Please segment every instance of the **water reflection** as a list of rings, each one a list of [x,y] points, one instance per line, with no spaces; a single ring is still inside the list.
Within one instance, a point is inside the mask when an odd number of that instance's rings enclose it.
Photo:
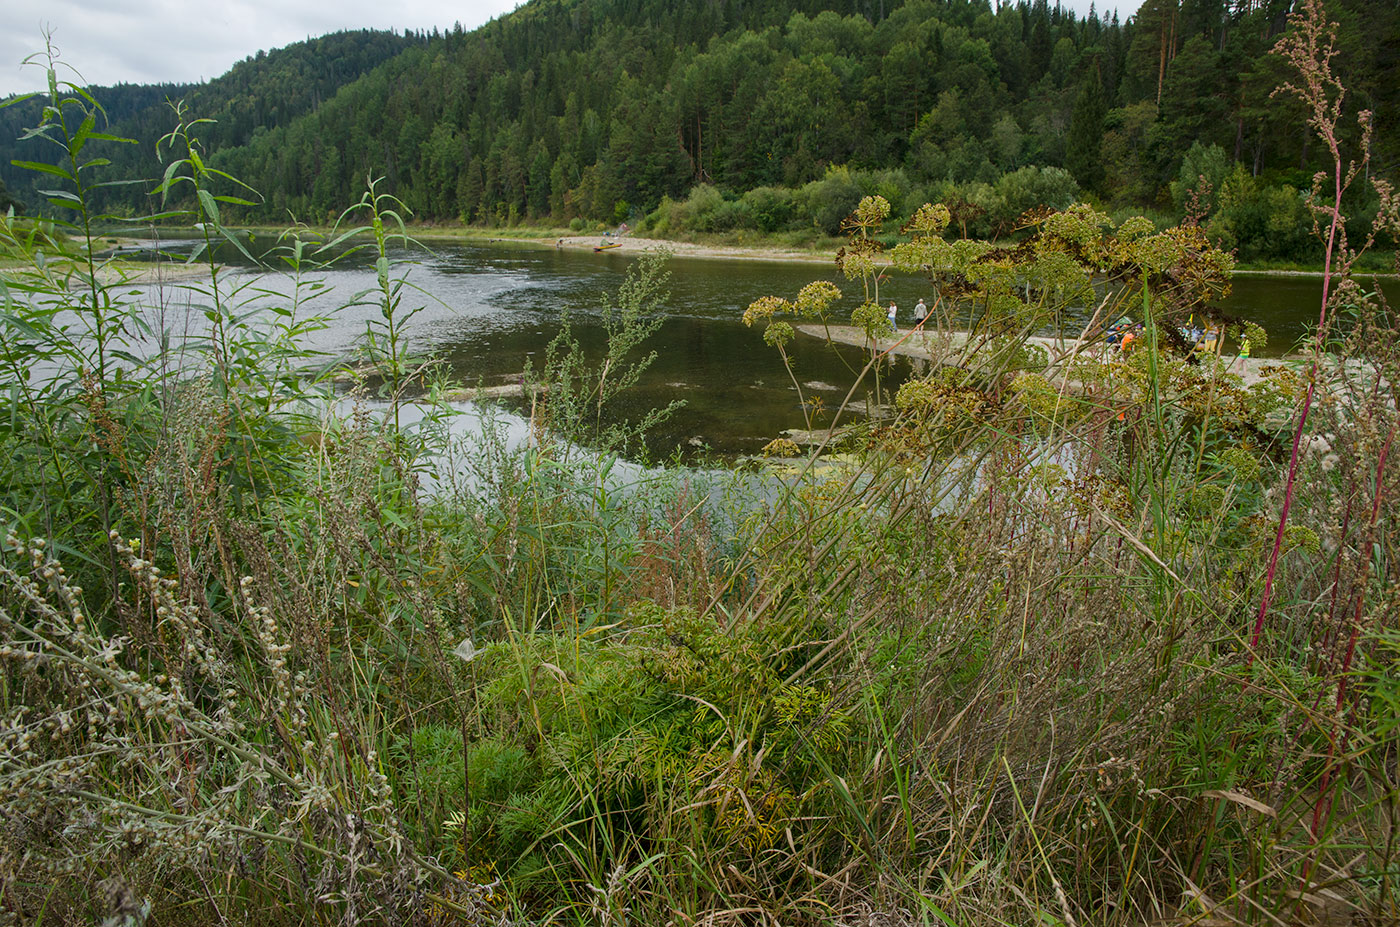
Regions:
[[[775,351],[763,343],[760,333],[742,326],[743,308],[763,294],[794,296],[802,286],[818,278],[833,281],[847,294],[833,316],[845,318],[862,297],[856,285],[839,277],[833,264],[675,258],[669,263],[671,277],[663,324],[646,347],[657,359],[619,411],[632,420],[679,397],[687,405],[653,435],[651,451],[658,456],[704,447],[723,455],[753,453],[785,429],[806,427],[799,396]],[[460,244],[437,245],[431,254],[407,255],[405,308],[416,310],[406,329],[414,350],[443,358],[458,381],[495,385],[517,379],[528,363],[538,368],[566,313],[571,318],[575,337],[590,355],[598,358],[604,346],[599,311],[606,294],[616,292],[634,256],[507,244]],[[351,355],[380,311],[372,302],[352,303],[376,284],[370,253],[363,251],[314,276],[325,285],[297,311],[328,314],[328,325],[307,338],[310,347],[338,356]],[[1318,277],[1239,277],[1223,309],[1266,326],[1271,339],[1263,355],[1279,355],[1303,336],[1315,321],[1321,284]],[[805,390],[829,410],[837,404],[866,358],[859,348],[831,348],[816,339],[800,337],[789,347],[798,382],[842,388]],[[293,286],[289,275],[257,273],[250,268],[229,278],[249,307],[285,304]],[[931,287],[920,279],[896,275],[881,283],[880,299],[897,301],[905,325],[918,298],[932,298]],[[906,365],[887,372],[883,382],[895,386],[909,373]],[[193,243],[165,241],[164,248],[186,252]],[[224,247],[217,258],[236,263],[237,251]],[[198,298],[192,298],[185,314],[198,317]],[[265,248],[273,242],[254,240],[254,248]]]

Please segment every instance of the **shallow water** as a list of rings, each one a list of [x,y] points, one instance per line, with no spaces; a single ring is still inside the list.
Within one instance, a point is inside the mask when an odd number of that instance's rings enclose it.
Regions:
[[[1280,356],[1295,350],[1311,337],[1317,326],[1321,301],[1322,279],[1320,275],[1246,274],[1234,277],[1231,295],[1220,304],[1222,309],[1243,319],[1257,323],[1268,332],[1269,341],[1264,350],[1253,352],[1258,356]],[[1362,275],[1357,278],[1363,289],[1369,291],[1379,286],[1391,306],[1400,305],[1400,280],[1393,278],[1380,279]]]
[[[790,297],[811,280],[831,280],[847,294],[832,315],[841,320],[864,298],[855,286],[841,278],[833,265],[676,257],[668,264],[671,277],[662,326],[647,345],[657,356],[621,412],[631,419],[680,397],[687,405],[652,435],[651,452],[663,456],[678,448],[688,455],[702,448],[724,456],[753,453],[785,429],[806,427],[799,396],[776,351],[763,343],[761,333],[741,324],[744,308],[766,293]],[[405,328],[414,351],[444,358],[457,380],[494,386],[518,378],[528,361],[538,367],[566,312],[577,339],[594,358],[601,353],[603,334],[598,314],[606,293],[615,293],[635,256],[503,243],[440,245],[399,271],[408,275],[403,308],[417,310]],[[1224,310],[1260,323],[1271,333],[1264,356],[1282,354],[1315,324],[1321,284],[1317,277],[1250,276],[1238,278]],[[326,287],[297,311],[329,314],[328,327],[308,337],[307,343],[334,356],[352,355],[379,309],[369,304],[336,309],[376,285],[372,265],[364,252],[313,277]],[[863,360],[862,350],[830,347],[815,339],[800,337],[788,347],[804,397],[818,397],[830,410],[839,404]],[[249,269],[227,276],[227,284],[238,287],[233,299],[251,306],[284,303],[292,285],[286,275],[258,274]],[[919,296],[932,297],[927,282],[901,275],[882,282],[879,299],[897,301],[905,325]],[[177,292],[154,321],[164,329],[188,316],[190,298]],[[884,374],[886,383],[898,383],[909,372],[907,362]],[[189,248],[190,242],[165,241],[163,247],[177,252]]]

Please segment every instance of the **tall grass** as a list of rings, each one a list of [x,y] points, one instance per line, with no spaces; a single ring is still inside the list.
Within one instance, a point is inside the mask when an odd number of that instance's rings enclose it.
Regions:
[[[1396,605],[1394,319],[1379,297],[1342,280],[1329,303],[1351,319],[1305,383],[1283,366],[1249,387],[1218,358],[1184,354],[1176,327],[1227,287],[1231,263],[1192,228],[1163,231],[1081,207],[1027,218],[1026,244],[1014,253],[945,238],[947,211],[922,209],[891,254],[897,269],[925,274],[978,323],[970,338],[934,323],[905,338],[926,343],[934,365],[889,397],[878,372],[898,360],[874,311],[855,310],[873,350],[852,381],[819,453],[775,440],[772,460],[729,470],[645,470],[620,459],[648,420],[620,424],[608,409],[640,364],[663,276],[649,261],[611,303],[612,349],[595,361],[560,339],[533,402],[531,440],[513,445],[490,421],[467,441],[428,429],[407,442],[399,412],[433,396],[402,324],[413,305],[387,257],[397,209],[374,184],[367,195],[382,323],[365,347],[383,394],[333,395],[329,360],[304,349],[301,299],[335,245],[294,233],[283,242],[291,295],[260,316],[267,294],[219,270],[151,298],[127,299],[132,282],[104,269],[87,224],[0,223],[7,263],[0,368],[12,410],[0,433],[0,501],[8,527],[0,574],[0,915],[19,923],[1061,924],[1387,922],[1396,919]],[[240,240],[218,220],[218,196],[241,196],[232,179],[201,173],[194,122],[163,185],[185,199],[213,240]],[[758,302],[748,316],[778,351],[796,334],[789,317],[829,323],[837,296],[824,287]],[[1043,349],[1026,336],[1090,293],[1106,293],[1084,338]],[[1102,351],[1101,325],[1129,311],[1152,326],[1144,347],[1123,358]],[[1312,388],[1316,407],[1290,464],[1278,426]],[[49,117],[86,125],[93,103],[55,81]],[[849,279],[874,286],[873,248],[848,251]],[[884,234],[874,198],[851,221],[862,242]],[[1248,621],[1271,582],[1270,620],[1253,643]]]

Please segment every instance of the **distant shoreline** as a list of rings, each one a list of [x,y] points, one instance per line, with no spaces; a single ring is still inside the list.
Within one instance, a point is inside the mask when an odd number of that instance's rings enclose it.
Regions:
[[[602,233],[535,236],[492,234],[487,229],[438,227],[410,231],[412,236],[427,241],[509,243],[549,248],[561,242],[564,249],[590,251],[603,240],[619,242],[621,247],[608,250],[634,254],[649,248],[662,247],[681,257],[812,263],[834,263],[837,248],[804,250],[775,244],[707,244],[627,235],[605,239]],[[1312,277],[1321,278],[1325,275],[1323,269],[1271,268],[1246,267],[1236,268],[1233,273],[1239,276]],[[1358,270],[1353,272],[1354,277],[1400,279],[1400,272]]]
[[[511,230],[495,230],[464,226],[435,225],[419,227],[408,226],[409,237],[428,243],[505,243],[544,249],[558,248],[562,250],[591,252],[600,242],[607,241],[621,245],[607,250],[633,255],[655,248],[664,248],[677,257],[817,264],[834,264],[838,246],[805,249],[776,243],[743,244],[739,243],[701,243],[644,237],[631,234],[609,237],[600,232],[585,234],[564,230],[535,230],[541,234],[510,234]],[[1245,266],[1234,269],[1235,276],[1264,277],[1323,278],[1323,269],[1263,268]],[[1356,270],[1352,276],[1365,278],[1400,279],[1400,271]],[[258,235],[279,235],[282,229],[266,226],[239,227]],[[327,227],[314,227],[308,231],[327,234],[332,230]]]
[[[685,257],[816,263],[835,263],[836,250],[803,251],[779,246],[713,245],[629,236],[609,240],[621,243],[621,247],[608,250],[635,253],[654,247],[664,247],[677,256]],[[1232,272],[1237,276],[1310,277],[1323,278],[1323,270],[1294,269],[1238,268]],[[437,240],[504,242],[550,247],[548,240],[536,238],[519,238],[507,236],[489,237],[446,235]],[[566,250],[591,250],[600,242],[600,235],[571,235],[556,239]],[[1364,270],[1353,271],[1353,277],[1400,279],[1400,273]]]
[[[1244,268],[1233,271],[1234,276],[1277,276],[1300,277],[1314,277],[1320,279],[1324,277],[1325,272],[1321,270],[1275,269],[1266,269]],[[1356,270],[1350,275],[1355,278],[1367,278],[1400,279],[1400,273],[1365,270]],[[1337,272],[1333,271],[1334,277]]]

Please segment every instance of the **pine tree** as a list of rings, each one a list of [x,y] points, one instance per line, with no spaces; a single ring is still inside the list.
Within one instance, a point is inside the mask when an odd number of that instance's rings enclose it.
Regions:
[[[553,162],[542,139],[537,139],[532,147],[532,152],[527,180],[526,197],[527,214],[533,219],[548,214],[550,207],[551,180],[550,175]]]
[[[10,194],[3,180],[0,180],[0,213],[8,211],[12,207],[16,213],[23,213],[25,208],[24,204]]]
[[[484,189],[482,159],[473,157],[467,168],[458,179],[457,195],[459,216],[463,222],[470,223],[483,218],[481,206]]]
[[[1083,76],[1075,103],[1068,131],[1065,165],[1082,188],[1088,191],[1097,191],[1103,182],[1104,170],[1101,155],[1101,147],[1106,109],[1103,88],[1097,61],[1096,59]]]

